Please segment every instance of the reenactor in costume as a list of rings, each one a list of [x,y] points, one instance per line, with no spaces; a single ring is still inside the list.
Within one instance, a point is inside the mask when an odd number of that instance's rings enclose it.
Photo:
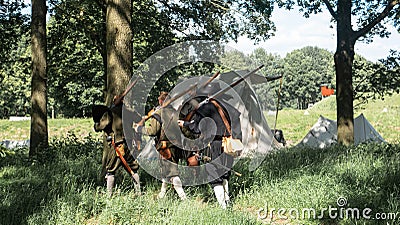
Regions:
[[[191,115],[186,121],[182,120],[177,121],[182,128],[188,129],[195,134],[201,134],[202,143],[206,143],[206,148],[201,150],[206,157],[203,157],[205,162],[208,162],[205,167],[207,174],[207,179],[214,191],[217,200],[220,206],[225,209],[229,204],[229,192],[228,185],[231,172],[230,169],[233,165],[233,157],[227,154],[225,154],[222,148],[222,141],[223,137],[232,136],[241,140],[240,112],[225,102],[231,97],[225,94],[216,99],[210,99],[199,106],[192,106],[193,111],[189,112]],[[198,90],[197,95],[204,96],[209,96],[217,92],[221,89],[219,83],[213,82]],[[214,123],[216,126],[216,130],[212,131],[211,127],[214,126],[209,123]],[[205,118],[209,118],[213,121],[208,120],[200,121]],[[227,128],[226,123],[228,123],[231,128]],[[196,101],[203,99],[205,99],[200,97]]]
[[[161,189],[158,195],[158,199],[164,198],[168,187],[168,183],[171,183],[181,200],[186,200],[186,195],[183,189],[181,180],[179,176],[178,165],[179,159],[181,156],[182,150],[177,147],[173,144],[174,141],[179,142],[180,140],[180,133],[179,128],[176,124],[177,118],[173,115],[177,114],[174,108],[170,105],[165,107],[161,107],[168,96],[168,92],[161,92],[159,98],[158,96],[159,105],[147,121],[146,125],[139,123],[135,128],[136,131],[147,135],[155,137],[156,148],[160,155],[161,172],[163,177]],[[173,130],[174,125],[178,129]],[[166,132],[169,132],[167,136]]]
[[[193,177],[194,175],[195,177],[198,172],[196,166],[197,166],[201,165],[198,159],[199,153],[198,145],[194,146],[190,146],[190,144],[187,144],[184,139],[183,143],[183,146],[186,151],[183,151],[183,158],[187,160],[186,161],[187,166],[191,166],[196,169],[192,170],[194,171]],[[179,112],[179,120],[187,121],[192,117],[196,107],[201,102],[206,99],[206,96],[202,95],[198,95],[193,98],[189,99],[182,107]],[[199,138],[199,134],[193,132],[189,129],[184,127],[182,127],[182,132],[186,138],[191,139],[195,139]]]
[[[94,130],[97,132],[104,131],[106,142],[104,147],[102,161],[103,169],[102,174],[105,175],[107,186],[107,191],[110,197],[112,195],[114,184],[115,186],[115,174],[118,168],[123,167],[129,173],[133,180],[135,191],[140,195],[140,183],[139,176],[137,172],[139,167],[138,163],[129,150],[127,144],[132,141],[127,141],[124,135],[122,116],[123,104],[121,100],[122,99],[114,98],[113,105],[109,107],[102,105],[96,105],[92,107],[92,112],[94,123]]]

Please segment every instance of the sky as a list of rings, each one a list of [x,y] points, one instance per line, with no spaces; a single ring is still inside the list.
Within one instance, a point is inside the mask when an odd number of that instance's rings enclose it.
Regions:
[[[266,41],[262,42],[255,46],[253,41],[243,37],[239,37],[238,42],[229,42],[229,46],[234,48],[246,54],[250,53],[256,48],[261,47],[265,49],[270,53],[275,53],[284,58],[288,52],[308,46],[316,46],[335,53],[336,47],[336,25],[330,23],[331,16],[327,10],[322,13],[310,15],[310,18],[305,18],[296,10],[286,10],[276,7],[272,15],[272,20],[275,24],[277,30],[275,36]],[[391,32],[390,38],[386,38],[374,37],[373,42],[369,44],[365,44],[359,41],[356,42],[355,49],[356,54],[358,54],[373,62],[386,57],[389,53],[390,49],[400,50],[400,35],[393,26],[387,27]],[[331,24],[335,28],[329,28]]]
[[[274,36],[268,40],[255,45],[253,41],[245,37],[239,37],[237,43],[231,41],[227,44],[233,48],[238,50],[246,54],[250,54],[256,48],[261,47],[265,49],[270,53],[275,53],[284,58],[288,52],[308,46],[316,46],[335,53],[336,45],[336,25],[330,23],[331,16],[327,10],[321,13],[312,15],[308,18],[304,18],[296,9],[290,11],[275,7],[272,15],[272,19],[277,29]],[[387,38],[374,37],[373,42],[368,44],[357,41],[355,47],[355,52],[370,61],[375,62],[388,56],[390,49],[400,50],[400,33],[391,25],[387,28],[392,34]],[[23,0],[30,4],[30,0]],[[331,24],[335,28],[329,28]]]

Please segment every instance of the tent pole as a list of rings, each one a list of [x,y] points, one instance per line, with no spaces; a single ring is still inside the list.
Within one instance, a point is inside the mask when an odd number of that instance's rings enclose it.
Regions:
[[[276,113],[274,127],[274,134],[276,131],[276,127],[278,116],[279,107],[280,97],[281,90],[283,81],[283,74],[282,77],[280,79],[280,83],[278,91],[278,95],[277,104]]]

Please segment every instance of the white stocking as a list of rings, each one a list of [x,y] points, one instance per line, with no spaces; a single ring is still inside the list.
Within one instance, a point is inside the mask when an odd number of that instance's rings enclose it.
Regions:
[[[223,179],[224,196],[226,202],[229,202],[230,201],[229,194],[229,190],[228,181],[227,179]]]
[[[113,174],[108,174],[106,175],[107,187],[107,192],[109,197],[113,196],[112,195],[114,186],[115,178]]]
[[[172,183],[174,187],[174,188],[178,195],[181,200],[186,200],[186,195],[183,189],[181,180],[180,179],[178,176],[172,178]]]
[[[214,190],[215,195],[218,202],[221,207],[221,208],[226,209],[225,195],[224,188],[222,185],[218,185],[213,188]]]
[[[166,181],[166,179],[162,179],[162,182],[161,189],[157,197],[159,199],[160,199],[164,198],[167,190],[168,184]]]
[[[140,181],[138,173],[134,173],[132,176],[132,177],[134,181],[134,186],[136,193],[140,194],[140,189],[141,189],[140,185]]]

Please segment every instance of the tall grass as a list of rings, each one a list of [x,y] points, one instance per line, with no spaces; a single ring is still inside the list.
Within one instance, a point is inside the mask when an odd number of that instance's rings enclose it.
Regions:
[[[399,212],[400,200],[400,164],[397,159],[400,155],[400,146],[387,144],[370,144],[347,148],[337,146],[323,150],[311,149],[300,149],[292,148],[277,152],[268,156],[262,166],[252,173],[250,177],[240,178],[247,181],[243,188],[244,192],[238,194],[235,203],[242,208],[252,209],[254,214],[258,214],[253,210],[266,207],[278,209],[283,208],[287,210],[285,216],[289,218],[285,219],[284,223],[295,222],[310,224],[323,224],[327,223],[342,224],[355,224],[359,223],[380,224],[394,221],[386,220],[378,221],[374,220],[345,218],[341,220],[331,218],[325,212],[323,218],[307,218],[300,220],[291,219],[288,210],[293,209],[300,212],[304,209],[311,208],[315,209],[317,213],[330,206],[338,208],[337,200],[341,197],[346,198],[347,203],[343,208],[357,208],[361,210],[368,208],[372,209],[371,215],[380,212]]]
[[[248,171],[249,159],[241,159],[234,167],[244,175],[231,178],[230,187],[233,206],[230,210],[223,210],[218,207],[210,187],[206,185],[194,187],[185,187],[189,200],[182,203],[171,187],[166,199],[160,200],[155,199],[161,183],[140,170],[144,194],[140,196],[135,195],[131,181],[121,168],[115,194],[111,199],[106,196],[103,178],[99,177],[101,161],[102,144],[92,137],[80,139],[73,136],[52,142],[47,153],[47,159],[41,162],[27,158],[27,149],[20,149],[0,161],[0,224],[261,224],[265,223],[278,224],[368,224],[395,223],[391,220],[374,220],[346,218],[330,218],[326,211],[321,218],[292,218],[288,211],[282,214],[285,218],[279,218],[276,211],[272,211],[274,217],[259,217],[260,208],[263,208],[262,216],[274,209],[296,209],[313,208],[318,212],[330,206],[337,207],[337,199],[344,196],[348,203],[343,207],[372,208],[372,213],[381,212],[397,212],[400,208],[400,161],[400,146],[392,144],[372,144],[346,148],[337,146],[322,150],[303,148],[290,148],[270,153],[255,171]]]
[[[400,212],[400,151],[399,138],[400,120],[398,107],[400,100],[398,95],[383,102],[368,106],[362,112],[389,143],[361,145],[346,148],[337,146],[322,150],[307,148],[288,148],[270,153],[256,170],[250,172],[248,168],[250,159],[242,159],[235,165],[235,169],[243,174],[241,177],[232,177],[230,184],[232,200],[232,208],[228,210],[219,209],[210,186],[184,187],[190,200],[181,202],[171,187],[166,199],[158,200],[154,198],[160,187],[160,182],[139,169],[144,193],[140,196],[134,195],[132,182],[122,169],[119,170],[115,195],[109,199],[105,193],[104,178],[100,177],[102,148],[99,134],[93,133],[91,119],[77,120],[50,120],[49,124],[52,140],[41,161],[28,158],[28,149],[24,148],[9,150],[0,158],[0,224],[191,224],[359,224],[397,224],[399,220],[389,220],[342,218],[331,218],[326,210],[321,217],[309,217],[293,216],[293,212],[311,208],[319,213],[324,209],[330,207],[339,208],[337,202],[340,196],[346,198],[347,204],[340,208],[371,208],[371,217],[379,213]],[[294,144],[306,134],[320,114],[335,120],[334,112],[317,109],[324,106],[320,105],[308,111],[310,115],[304,115],[304,111],[284,110],[279,112],[278,127],[284,130],[285,138]],[[29,121],[18,122],[0,121],[1,139],[10,139],[20,131],[29,129]],[[389,108],[387,113],[380,112],[385,105]],[[279,217],[276,209],[286,209]]]

